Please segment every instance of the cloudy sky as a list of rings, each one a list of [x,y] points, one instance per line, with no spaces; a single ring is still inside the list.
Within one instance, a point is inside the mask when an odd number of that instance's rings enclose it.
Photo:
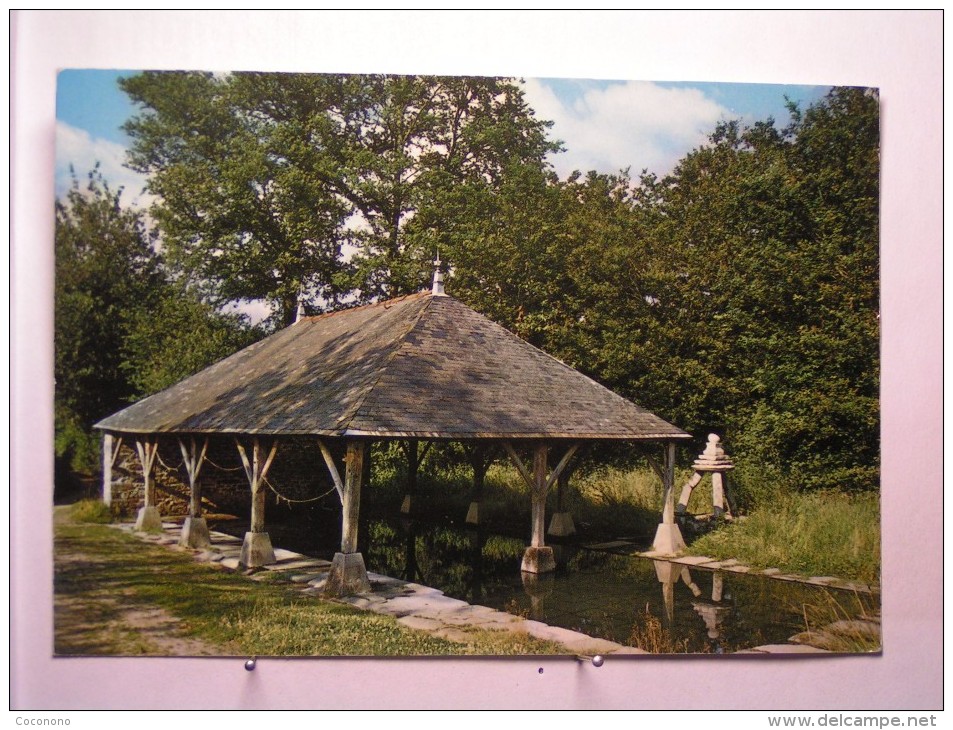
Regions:
[[[803,108],[825,95],[828,87],[761,84],[672,83],[569,79],[526,79],[525,88],[527,100],[539,118],[553,121],[552,136],[562,141],[566,151],[552,157],[553,165],[562,178],[574,170],[608,172],[629,168],[635,176],[644,169],[662,175],[670,171],[680,157],[703,142],[719,120],[737,118],[749,122],[772,117],[782,123],[786,121],[785,97],[800,102]],[[123,166],[128,140],[119,127],[135,110],[116,84],[118,78],[135,72],[92,70],[66,70],[59,73],[57,88],[57,127],[56,194],[61,195],[70,186],[70,165],[81,177],[98,162],[108,183],[114,188],[125,187],[124,202],[147,202],[138,195],[144,180]]]

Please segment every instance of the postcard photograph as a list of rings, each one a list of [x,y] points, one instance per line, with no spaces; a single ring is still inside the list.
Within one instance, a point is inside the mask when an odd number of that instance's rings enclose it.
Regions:
[[[880,653],[880,107],[878,89],[863,87],[424,75],[65,69],[58,76],[55,225],[55,325],[54,653],[58,656],[437,656],[570,655],[589,659],[656,654],[787,656]]]

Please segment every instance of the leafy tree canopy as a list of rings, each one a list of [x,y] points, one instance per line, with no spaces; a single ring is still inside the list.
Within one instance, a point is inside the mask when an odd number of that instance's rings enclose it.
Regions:
[[[279,323],[292,322],[298,296],[305,295],[313,307],[333,307],[355,291],[361,300],[395,296],[418,290],[427,280],[440,226],[447,221],[439,206],[446,192],[461,184],[495,190],[519,166],[544,167],[544,156],[558,146],[546,139],[547,123],[535,119],[516,83],[506,79],[464,77],[242,73],[227,74],[155,72],[124,79],[120,85],[143,110],[124,126],[133,139],[129,165],[149,175],[149,189],[161,198],[154,211],[172,258],[194,274],[218,303],[243,298],[271,301]]]

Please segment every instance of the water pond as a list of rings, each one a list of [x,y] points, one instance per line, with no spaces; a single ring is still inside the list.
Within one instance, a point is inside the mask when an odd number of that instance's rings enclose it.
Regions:
[[[437,588],[450,596],[580,632],[659,653],[729,653],[766,644],[781,644],[807,628],[806,617],[818,608],[833,607],[830,620],[857,617],[873,599],[834,589],[726,571],[716,571],[648,559],[629,554],[632,548],[620,547],[621,553],[571,544],[555,545],[557,573],[539,576],[523,573],[518,569],[527,541],[462,526],[424,523],[410,519],[362,519],[360,547],[368,570]],[[330,559],[336,549],[334,529],[316,529],[269,529],[275,545]]]

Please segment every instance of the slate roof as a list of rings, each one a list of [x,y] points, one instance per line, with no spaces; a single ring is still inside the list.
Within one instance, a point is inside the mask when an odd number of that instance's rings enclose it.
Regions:
[[[453,298],[422,293],[380,303],[304,319],[186,379],[97,423],[97,429],[128,433],[228,433],[457,439],[548,438],[647,440],[690,438],[686,433],[618,395],[533,346]]]

